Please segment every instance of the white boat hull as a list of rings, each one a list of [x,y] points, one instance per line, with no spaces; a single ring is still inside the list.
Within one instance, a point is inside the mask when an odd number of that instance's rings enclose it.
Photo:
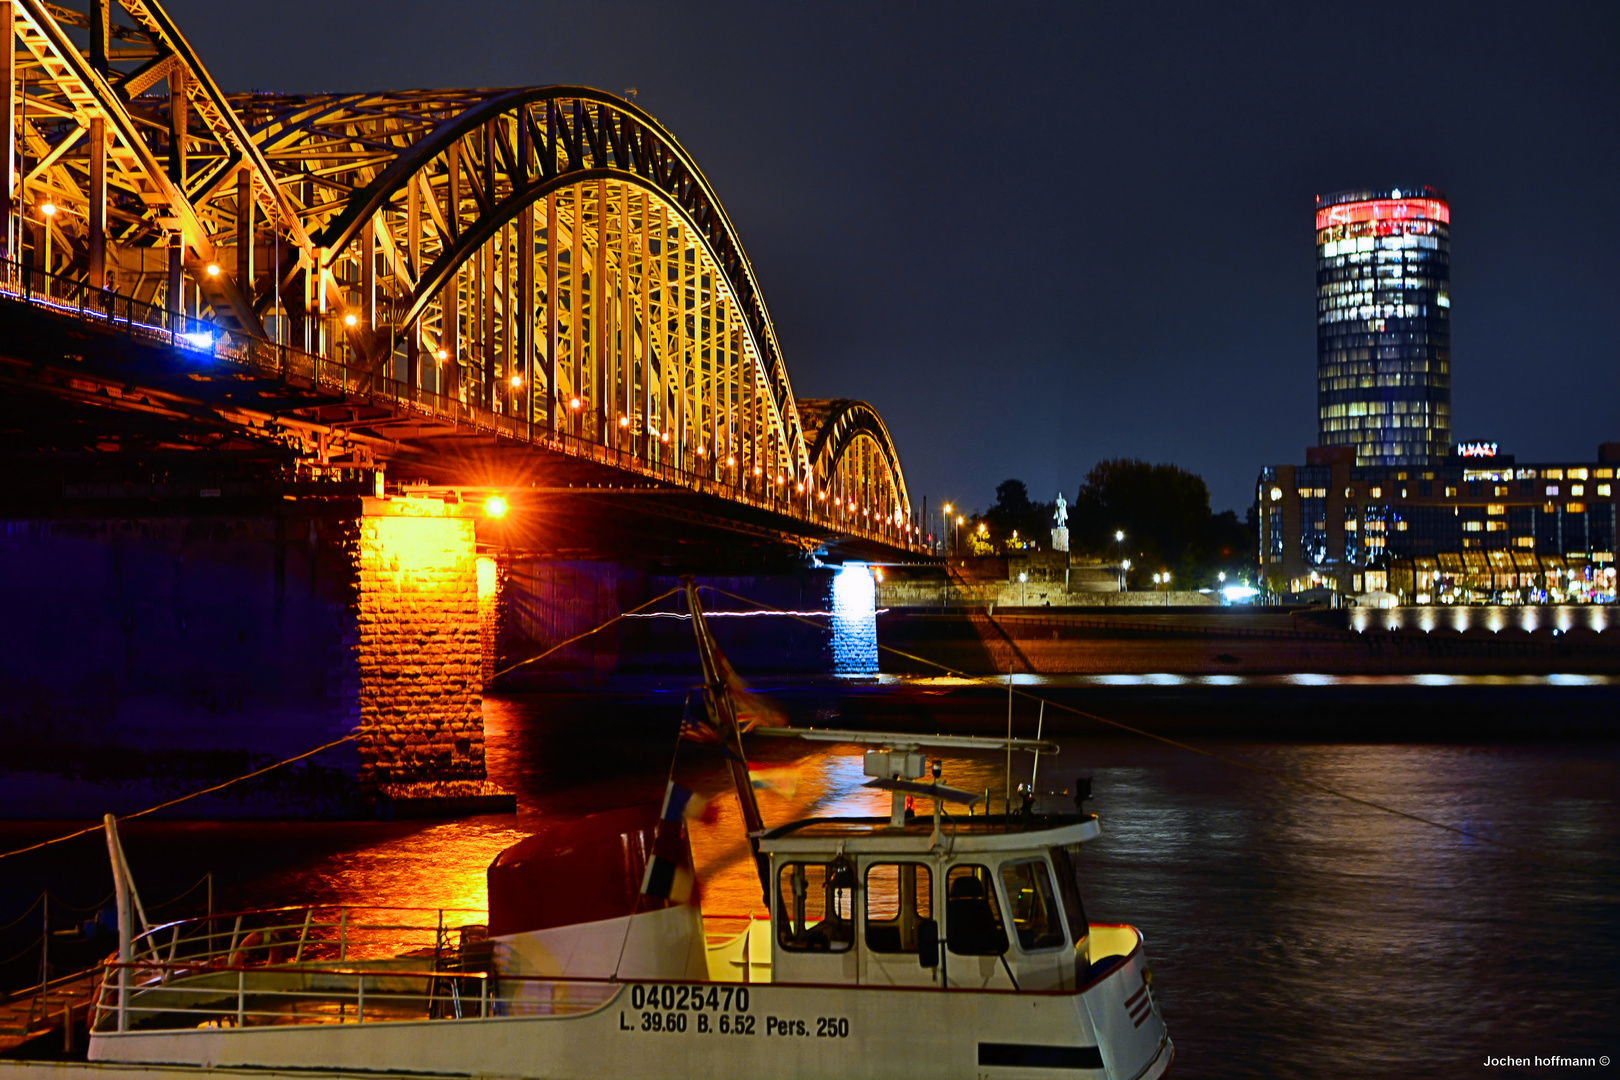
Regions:
[[[196,1076],[198,1068],[306,1078],[321,1072],[506,1077],[528,1080],[722,1080],[776,1077],[962,1078],[966,1080],[1059,1076],[1116,1080],[1153,1080],[1167,1068],[1173,1050],[1143,981],[1141,952],[1082,993],[1022,993],[919,988],[683,983],[625,984],[595,1011],[573,1015],[149,1031],[96,1035],[90,1048],[96,1080],[163,1080]],[[35,1080],[4,1069],[2,1080]],[[63,1080],[60,1071],[38,1074]]]

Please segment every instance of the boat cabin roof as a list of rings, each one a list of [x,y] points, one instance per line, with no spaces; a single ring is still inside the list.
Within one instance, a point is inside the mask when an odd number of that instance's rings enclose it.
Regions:
[[[900,828],[893,827],[888,817],[818,817],[803,819],[771,829],[761,838],[760,849],[768,853],[829,855],[839,850],[854,853],[927,853],[935,850],[933,817],[919,814]],[[958,853],[1026,851],[1075,845],[1100,836],[1100,826],[1095,815],[1046,815],[1027,820],[1018,816],[988,815],[947,818],[940,826],[940,843],[944,850]]]

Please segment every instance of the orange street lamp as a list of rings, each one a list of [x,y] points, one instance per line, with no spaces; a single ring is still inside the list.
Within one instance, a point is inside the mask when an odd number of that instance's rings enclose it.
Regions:
[[[508,501],[500,495],[492,495],[485,501],[484,506],[485,513],[490,517],[496,519],[502,518],[507,514],[509,507]]]

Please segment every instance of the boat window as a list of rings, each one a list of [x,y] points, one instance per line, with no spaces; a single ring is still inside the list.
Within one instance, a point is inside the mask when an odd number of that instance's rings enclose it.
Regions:
[[[780,870],[778,885],[778,941],[784,949],[800,951],[842,952],[851,948],[854,940],[853,900],[855,875],[847,860],[840,859],[829,863],[789,863]]]
[[[1084,910],[1080,888],[1079,868],[1076,860],[1066,848],[1056,847],[1050,849],[1058,882],[1059,893],[1072,937],[1078,942],[1089,935],[1089,923]]]
[[[1001,873],[1012,920],[1021,948],[1026,951],[1037,950],[1063,945],[1066,939],[1059,919],[1051,878],[1044,860],[1002,864]]]
[[[947,897],[945,939],[949,952],[959,955],[1000,955],[1006,951],[1008,944],[996,899],[992,876],[988,868],[981,865],[956,865],[947,872],[946,893]]]
[[[867,869],[865,885],[865,944],[871,951],[889,953],[916,953],[918,949],[917,926],[919,920],[931,918],[931,874],[927,865],[907,862],[874,864]]]

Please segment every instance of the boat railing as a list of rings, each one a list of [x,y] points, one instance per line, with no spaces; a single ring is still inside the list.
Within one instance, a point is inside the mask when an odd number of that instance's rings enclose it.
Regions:
[[[541,1005],[546,1012],[583,1005],[594,1007],[599,994],[557,995],[526,984],[535,981],[506,976],[493,994],[494,956],[483,909],[409,908],[334,905],[281,908],[218,914],[157,925],[133,939],[128,962],[108,962],[96,1006],[95,1031],[127,1031],[173,1013],[158,1026],[170,1027],[180,1019],[195,1027],[198,1011],[226,1026],[276,1016],[279,1022],[339,1022],[362,1019],[369,1007],[373,1018],[464,1016],[476,1001],[477,1015],[517,1015]],[[327,1007],[300,1010],[300,999]],[[234,1005],[222,1010],[223,999],[234,996]]]
[[[431,958],[404,958],[355,964],[325,963],[210,967],[149,961],[109,962],[95,1008],[92,1033],[102,1035],[139,1031],[293,1025],[363,1023],[532,1016],[565,1016],[591,1012],[607,1003],[626,983],[603,978],[499,975],[489,970],[460,971],[434,967]]]

